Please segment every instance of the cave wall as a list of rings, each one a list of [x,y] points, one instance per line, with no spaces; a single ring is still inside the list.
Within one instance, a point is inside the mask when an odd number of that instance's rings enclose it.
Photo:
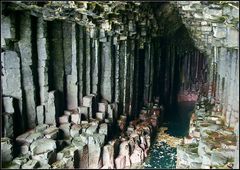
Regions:
[[[43,10],[43,16],[36,15],[34,7],[29,10],[24,7],[25,3],[6,3],[2,17],[2,55],[3,73],[2,77],[3,99],[3,112],[10,113],[7,107],[11,107],[11,99],[15,100],[19,105],[12,108],[11,113],[16,112],[14,116],[18,115],[21,121],[17,124],[19,128],[19,133],[43,123],[53,124],[57,123],[56,118],[62,115],[65,110],[75,110],[83,104],[82,97],[96,93],[98,101],[104,99],[111,103],[118,103],[118,115],[127,115],[130,119],[137,117],[141,106],[156,102],[171,108],[177,101],[177,95],[183,88],[192,90],[192,86],[197,82],[190,82],[180,85],[182,79],[178,73],[182,71],[182,75],[190,76],[190,68],[194,68],[193,62],[197,62],[195,55],[200,53],[194,47],[185,27],[178,21],[179,17],[174,7],[165,4],[157,6],[166,14],[160,13],[150,5],[146,4],[136,9],[145,11],[140,15],[136,13],[130,14],[129,7],[125,6],[126,11],[112,20],[107,20],[100,25],[94,24],[92,18],[85,14],[80,17],[87,23],[79,23],[75,21],[67,20],[57,17],[53,19]],[[162,17],[170,17],[170,22],[175,24],[169,32],[169,23],[158,18]],[[115,20],[125,23],[124,27],[114,23]],[[12,61],[17,64],[13,69],[8,67]],[[12,74],[7,73],[13,70],[17,76],[13,78]],[[201,66],[195,72],[198,76],[201,72]],[[198,90],[193,88],[194,93],[198,94]],[[57,3],[56,7],[65,8]],[[182,69],[188,68],[188,73]],[[119,10],[119,6],[112,9]],[[160,21],[161,28],[157,28]],[[71,9],[71,2],[64,5],[70,5]],[[175,19],[179,22],[174,23]],[[190,58],[193,63],[190,64]],[[147,9],[153,12],[146,11]]]
[[[179,2],[172,2],[178,8],[183,21],[195,43],[195,46],[208,56],[209,63],[211,63],[208,67],[208,78],[209,82],[208,89],[208,98],[218,106],[214,109],[225,120],[225,124],[229,127],[233,127],[237,136],[237,147],[235,159],[234,168],[239,168],[239,96],[239,2],[235,1],[229,2],[217,1],[215,2],[185,1]]]
[[[184,24],[188,30],[190,35],[194,41],[195,46],[202,52],[208,56],[209,64],[208,68],[209,90],[209,99],[211,99],[222,105],[222,113],[226,121],[226,125],[233,127],[235,127],[239,119],[239,19],[238,2],[234,1],[230,3],[226,2],[199,2],[201,1],[191,2],[184,1],[182,2],[173,2],[178,8]]]

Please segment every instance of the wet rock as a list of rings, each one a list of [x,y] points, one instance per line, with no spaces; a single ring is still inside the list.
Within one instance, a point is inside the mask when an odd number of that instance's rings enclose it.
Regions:
[[[103,148],[103,157],[102,155],[103,159],[103,165],[107,170],[108,168],[113,169],[114,167],[114,146],[109,144],[107,146],[106,144]]]
[[[22,155],[22,156],[14,158],[12,162],[19,165],[20,166],[26,163],[29,159],[29,155]]]
[[[89,134],[93,134],[97,132],[98,125],[91,125],[91,126],[87,128],[86,133]]]
[[[133,138],[131,138],[128,140],[129,146],[130,153],[129,151],[130,155],[133,153],[135,147],[135,143]]]
[[[20,169],[20,165],[12,162],[11,164],[10,162],[10,165],[5,166],[4,169],[6,168],[7,169]]]
[[[88,141],[89,156],[89,160],[88,165],[89,163],[89,168],[100,168],[102,166],[101,163],[101,146],[98,140],[92,136],[89,136]]]
[[[108,124],[106,123],[102,123],[103,124],[100,124],[98,133],[99,131],[100,134],[104,134],[104,135],[108,136]]]
[[[67,147],[66,147],[61,151],[57,153],[57,161],[63,160],[65,163],[65,168],[74,168],[74,164],[75,166],[79,161],[79,157],[75,155],[79,154],[78,153],[77,148],[76,148],[73,146],[69,146]]]
[[[39,166],[39,162],[36,160],[29,160],[28,162],[22,165],[22,169],[32,169],[40,167]]]
[[[130,153],[128,141],[124,141],[120,144],[119,155],[124,155],[126,160],[126,162],[125,166],[128,167],[131,165],[130,158],[129,154],[130,155],[129,151]]]
[[[69,123],[69,115],[64,115],[59,117],[59,122],[60,124]]]
[[[32,137],[28,138],[31,134],[35,133],[35,132],[34,128],[33,130],[31,130],[20,135],[16,138],[17,143],[22,144],[27,144],[31,143],[34,139],[34,138],[38,138],[39,137],[40,138],[41,137],[41,133],[37,132],[36,137],[34,134]]]
[[[80,124],[81,122],[80,115],[78,113],[75,113],[71,114],[71,121],[76,124]]]
[[[78,149],[79,159],[79,163],[80,164],[76,163],[76,167],[78,167],[82,169],[87,168],[88,168],[89,164],[88,166],[89,155],[88,150],[88,145],[80,141],[79,142],[75,142],[75,144],[74,144],[77,149]]]
[[[131,154],[130,159],[132,164],[137,164],[142,162],[144,158],[144,153],[142,149],[136,144],[135,143],[135,148],[132,155]]]
[[[48,164],[44,164],[42,165],[41,165],[37,168],[40,169],[50,169],[52,167]]]
[[[201,155],[202,159],[202,164],[206,166],[210,166],[211,164],[211,155],[206,153],[206,154]]]
[[[64,115],[70,116],[72,113],[72,111],[66,110],[64,110]]]
[[[90,95],[88,96],[84,96],[83,99],[83,106],[91,108],[93,103],[93,97],[95,96]]]
[[[122,155],[120,155],[115,159],[115,163],[116,169],[121,169],[125,168],[126,162],[126,156]]]
[[[51,139],[50,139],[42,138],[44,139],[39,139],[35,141],[30,145],[30,149],[32,153],[32,155],[36,155],[44,153],[51,151],[54,151],[56,148],[56,141],[55,141]]]
[[[90,111],[89,107],[81,106],[79,107],[78,108],[78,112],[83,115],[84,115],[86,120],[90,119],[89,118],[89,111]]]
[[[66,138],[70,137],[70,130],[71,124],[69,123],[64,123],[66,124],[61,124],[59,127],[59,128],[63,133],[64,138]]]
[[[103,112],[97,112],[96,114],[96,118],[100,120],[104,120],[105,118],[105,113]]]
[[[48,127],[45,131],[44,129],[44,132],[43,132],[46,138],[51,139],[56,139],[58,135],[59,131],[59,129],[58,128],[54,126],[52,126]]]
[[[35,160],[39,161],[39,164],[42,165],[51,164],[56,161],[56,152],[54,151],[49,151],[41,154],[33,155],[32,154],[32,159]]]
[[[43,132],[50,126],[46,124],[41,124],[35,127],[36,132]]]
[[[227,163],[227,157],[226,157],[220,153],[218,152],[213,151],[211,154],[211,165],[214,166],[221,166]]]
[[[4,137],[6,138],[1,138],[1,154],[2,162],[8,162],[12,160],[13,159],[12,150],[13,149],[12,146],[11,139],[9,138]]]
[[[107,113],[108,111],[108,103],[106,102],[101,102],[103,103],[98,103],[98,111],[100,112]]]
[[[20,154],[25,155],[30,154],[30,144],[26,144],[28,143],[21,145],[19,148]]]
[[[60,160],[55,162],[50,166],[54,169],[61,169],[66,168],[66,164],[64,160]]]
[[[43,137],[43,134],[40,132],[35,132],[33,133],[32,133],[28,136],[26,138],[26,142],[28,143],[32,143],[34,141]]]
[[[74,137],[79,135],[82,131],[82,127],[79,125],[74,124],[74,126],[73,124],[70,130],[70,133],[71,137]]]

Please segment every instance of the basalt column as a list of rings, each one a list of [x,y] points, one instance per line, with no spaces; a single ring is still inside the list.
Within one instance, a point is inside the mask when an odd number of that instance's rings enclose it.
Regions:
[[[37,66],[35,61],[36,59],[35,53],[33,53],[34,44],[32,44],[37,42],[32,42],[33,36],[35,36],[32,31],[34,27],[32,26],[37,23],[33,21],[36,20],[29,15],[25,14],[21,14],[20,17],[20,39],[18,43],[18,45],[21,57],[21,66],[22,78],[23,96],[25,101],[24,102],[26,110],[25,109],[27,123],[26,128],[34,128],[36,125],[36,103],[35,88],[34,77],[33,77],[37,71]]]
[[[76,50],[77,50],[76,45],[76,25],[73,23],[64,22],[62,26],[63,26],[63,44],[65,73],[66,94],[66,95],[67,109],[70,110],[76,109],[78,105],[78,98],[77,100],[78,95],[77,76],[77,64],[76,66],[77,61]]]
[[[43,18],[38,18],[37,23],[37,44],[38,64],[38,81],[39,85],[40,101],[40,105],[36,107],[37,117],[37,123],[39,124],[43,124],[45,120],[44,120],[47,108],[48,97],[49,83],[48,76],[49,56],[48,46],[47,39],[47,22],[42,19]]]
[[[56,100],[53,100],[56,104],[59,114],[63,113],[63,111],[66,105],[66,100],[64,84],[65,80],[64,79],[64,74],[65,70],[64,66],[64,62],[63,39],[63,34],[62,25],[63,25],[61,21],[50,21],[52,22],[48,22],[48,32],[49,50],[50,59],[49,68],[49,90],[56,90],[55,94],[57,95]],[[47,111],[46,115],[47,114],[52,114]],[[47,122],[50,123],[54,123],[52,122]],[[70,67],[72,66],[67,66]]]
[[[102,49],[101,50],[101,75],[102,73],[101,80],[101,93],[102,97],[110,102],[112,101],[112,95],[113,91],[112,86],[113,81],[112,72],[112,38],[113,37],[109,36],[107,42],[102,42],[101,45]]]

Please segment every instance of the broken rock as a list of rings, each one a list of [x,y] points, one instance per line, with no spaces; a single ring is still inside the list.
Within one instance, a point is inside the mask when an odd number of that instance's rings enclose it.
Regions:
[[[51,139],[43,138],[44,139],[39,139],[35,141],[30,145],[30,149],[32,153],[32,155],[35,155],[45,153],[50,151],[54,151],[56,148],[56,141]]]

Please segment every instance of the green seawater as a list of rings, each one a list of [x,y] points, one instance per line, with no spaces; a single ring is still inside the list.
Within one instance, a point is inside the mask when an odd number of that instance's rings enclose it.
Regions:
[[[152,168],[161,169],[176,169],[176,148],[171,147],[167,144],[166,143],[155,140],[152,144],[149,154],[145,161],[143,165],[145,170],[146,169],[154,169]],[[188,130],[190,118],[194,107],[194,102],[181,102],[183,103],[179,103],[178,107],[175,111],[176,116],[165,123],[163,126],[168,127],[167,133],[172,136],[179,137],[183,137],[187,135],[188,134]]]
[[[167,143],[161,142],[155,142],[150,150],[150,152],[149,156],[146,160],[144,164],[144,168],[147,169],[159,168],[160,169],[175,169],[176,167],[176,148],[173,148],[166,144]]]

